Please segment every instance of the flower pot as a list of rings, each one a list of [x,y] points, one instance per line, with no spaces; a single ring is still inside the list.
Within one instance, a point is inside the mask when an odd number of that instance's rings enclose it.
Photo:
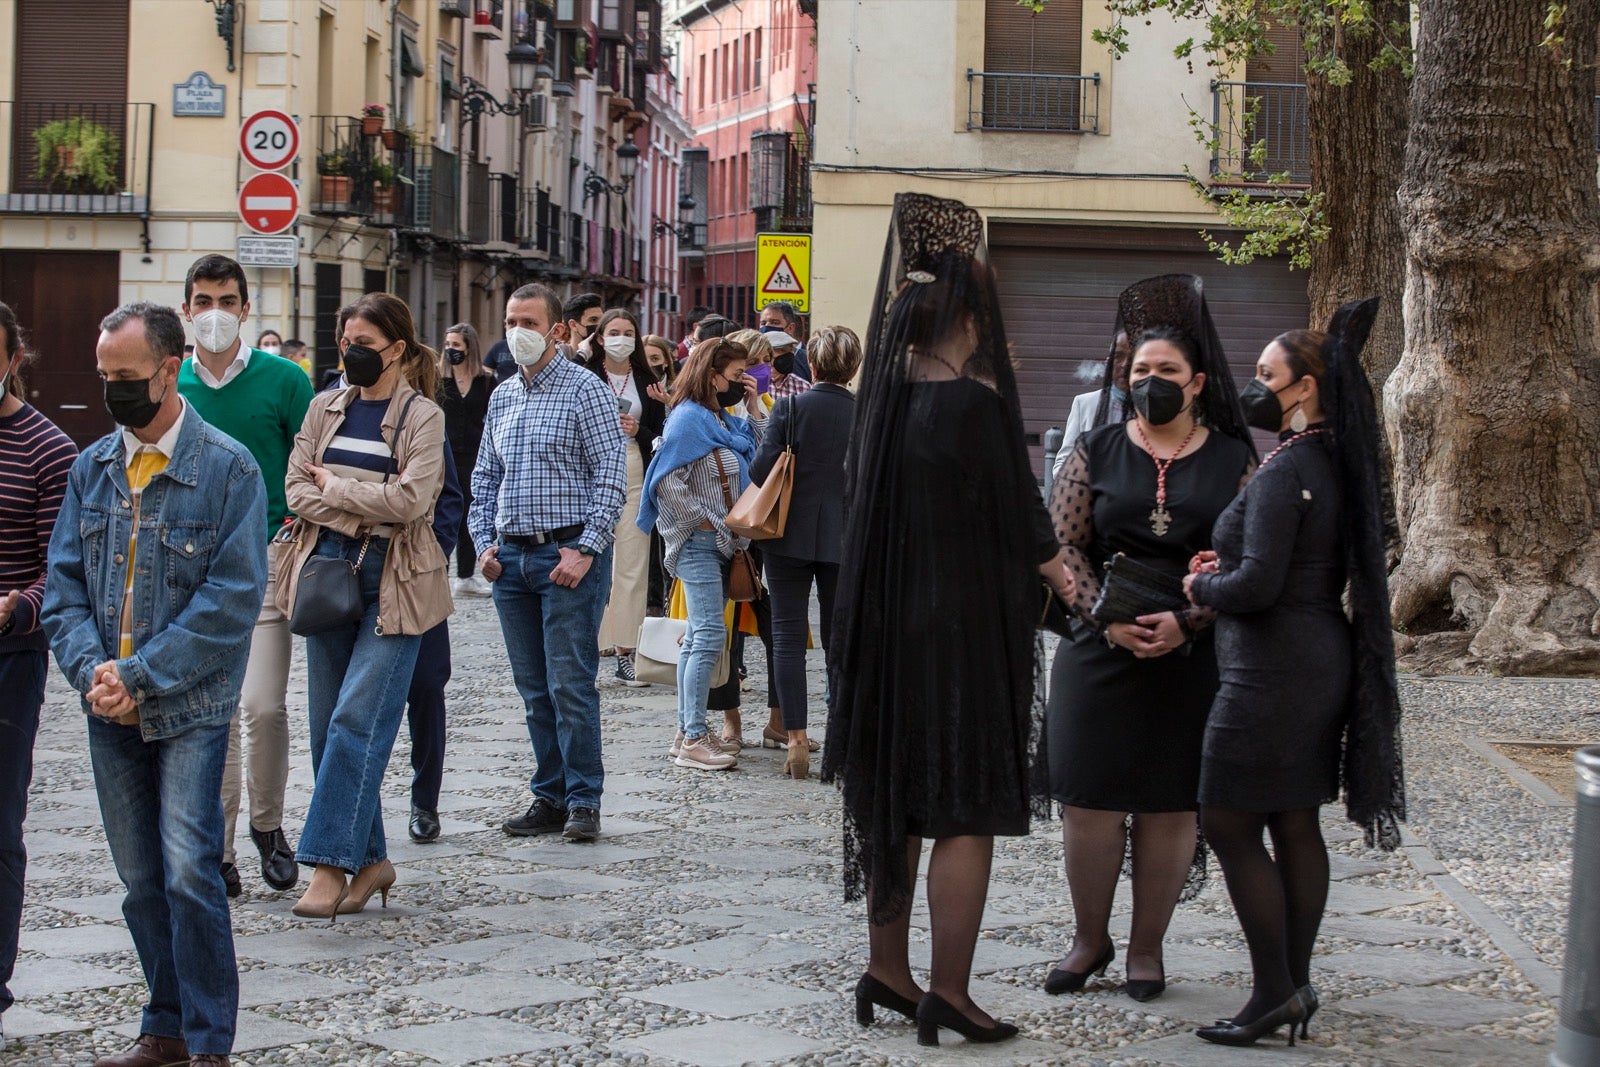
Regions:
[[[381,139],[385,148],[392,151],[401,149],[407,146],[409,139],[406,133],[397,129],[383,129],[381,133]]]
[[[392,187],[374,186],[372,197],[373,214],[388,215],[394,212],[396,200],[396,190]]]
[[[344,175],[321,175],[320,180],[320,200],[323,205],[338,204],[344,204],[349,202],[351,189],[351,179]]]
[[[367,115],[362,118],[361,132],[363,136],[368,137],[378,136],[382,132],[384,120],[383,115]]]

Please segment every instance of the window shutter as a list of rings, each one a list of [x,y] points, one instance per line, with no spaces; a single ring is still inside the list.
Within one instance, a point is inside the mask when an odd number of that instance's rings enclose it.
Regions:
[[[1305,67],[1307,59],[1300,33],[1297,28],[1270,24],[1267,31],[1267,37],[1274,47],[1273,54],[1253,57],[1246,62],[1246,81],[1300,85],[1305,83]]]
[[[1082,0],[1051,0],[1039,14],[1013,0],[986,0],[984,71],[996,73],[1025,73],[1075,75],[1081,74]]]

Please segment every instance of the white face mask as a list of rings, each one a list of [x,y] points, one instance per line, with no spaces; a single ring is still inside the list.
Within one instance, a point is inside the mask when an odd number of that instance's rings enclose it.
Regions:
[[[240,318],[221,308],[212,308],[193,316],[192,320],[198,346],[213,354],[227,351],[239,337]]]
[[[505,339],[517,365],[525,367],[537,364],[545,354],[547,339],[545,335],[536,330],[522,327],[512,327],[507,330]]]
[[[276,356],[281,355],[281,347],[278,345],[267,345],[260,348],[265,353]]]
[[[626,359],[633,353],[635,346],[635,338],[623,335],[615,335],[604,338],[604,344],[607,355],[614,360],[619,361]]]

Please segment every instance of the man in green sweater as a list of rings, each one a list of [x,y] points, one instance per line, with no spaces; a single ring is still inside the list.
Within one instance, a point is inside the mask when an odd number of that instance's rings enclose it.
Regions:
[[[313,394],[309,379],[296,363],[244,345],[238,334],[250,311],[246,277],[241,265],[226,256],[212,254],[200,257],[187,273],[183,311],[194,332],[194,354],[181,365],[177,387],[186,401],[206,421],[244,445],[255,458],[265,480],[269,540],[291,516],[285,503],[285,477],[288,458]],[[295,886],[299,872],[283,828],[284,797],[288,774],[289,735],[286,698],[292,643],[286,619],[275,607],[275,579],[280,545],[269,543],[267,591],[254,630],[239,708],[232,721],[222,791],[226,828],[222,873],[230,898],[242,893],[234,848],[234,832],[241,799],[241,762],[249,788],[251,838],[260,854],[263,879],[276,891]],[[245,751],[241,760],[241,724]]]

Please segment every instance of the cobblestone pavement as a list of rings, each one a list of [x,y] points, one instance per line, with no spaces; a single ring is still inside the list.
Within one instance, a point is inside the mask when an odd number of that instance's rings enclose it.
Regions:
[[[441,842],[419,847],[405,838],[409,768],[403,735],[383,791],[399,881],[388,906],[322,926],[290,915],[295,893],[274,894],[261,882],[242,826],[239,835],[246,894],[233,907],[242,989],[236,1064],[798,1064],[1237,1064],[1253,1054],[1203,1044],[1189,1031],[1237,1009],[1247,994],[1248,962],[1216,868],[1203,896],[1177,911],[1167,951],[1168,993],[1142,1006],[1119,992],[1128,916],[1125,884],[1118,905],[1119,962],[1081,997],[1047,998],[1038,985],[1071,936],[1057,828],[1000,843],[973,991],[980,1002],[1022,1026],[1022,1039],[969,1049],[947,1031],[942,1050],[920,1049],[907,1022],[855,1025],[848,994],[866,961],[861,909],[843,905],[839,888],[839,806],[832,788],[782,779],[780,752],[749,748],[736,773],[708,774],[675,769],[665,756],[674,722],[671,691],[602,685],[608,772],[602,841],[586,846],[504,837],[498,823],[526,806],[531,758],[491,604],[467,599],[452,622],[455,659]],[[1553,1036],[1570,864],[1572,806],[1524,785],[1472,743],[1521,737],[1600,741],[1600,685],[1594,682],[1406,679],[1408,776],[1413,805],[1410,847],[1390,856],[1367,851],[1332,807],[1325,813],[1335,878],[1314,977],[1325,1006],[1298,1048],[1272,1039],[1274,1061],[1313,1064],[1542,1064]],[[5,1015],[4,1065],[86,1064],[135,1034],[143,989],[96,809],[81,713],[53,675],[28,818],[29,877],[14,1008]],[[290,699],[295,735],[288,821],[291,837],[303,820],[310,787],[299,651]],[[759,738],[766,675],[754,654],[745,735]],[[927,965],[926,910],[918,900],[913,963]],[[821,705],[820,653],[813,653],[813,709]]]

